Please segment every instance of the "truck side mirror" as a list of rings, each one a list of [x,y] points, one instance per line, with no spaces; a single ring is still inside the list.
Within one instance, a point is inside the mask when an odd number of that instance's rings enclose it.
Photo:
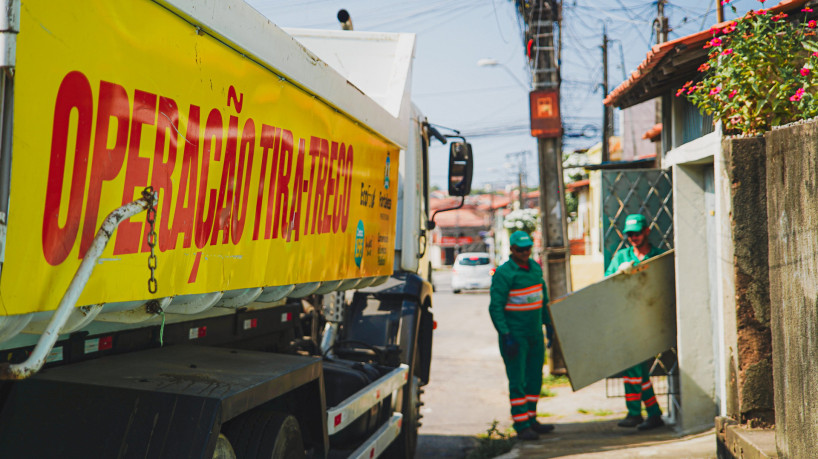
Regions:
[[[449,188],[448,192],[450,196],[465,196],[469,194],[471,189],[473,166],[473,162],[471,145],[466,142],[452,142],[450,145],[449,160],[449,174],[448,172]]]

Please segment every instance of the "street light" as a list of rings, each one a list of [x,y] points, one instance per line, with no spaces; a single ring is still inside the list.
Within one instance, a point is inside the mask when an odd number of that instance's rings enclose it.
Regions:
[[[530,86],[519,79],[506,65],[501,63],[494,59],[488,58],[484,58],[477,61],[477,65],[481,67],[499,67],[506,71],[510,76],[528,92],[531,88]]]

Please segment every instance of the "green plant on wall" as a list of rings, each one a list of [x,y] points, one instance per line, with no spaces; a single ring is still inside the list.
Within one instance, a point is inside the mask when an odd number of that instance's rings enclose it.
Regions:
[[[698,82],[689,81],[676,92],[677,97],[685,96],[702,111],[721,121],[725,132],[736,131],[744,134],[759,135],[775,126],[818,116],[816,64],[818,66],[818,41],[816,37],[818,23],[810,18],[813,8],[805,7],[806,18],[802,22],[794,23],[788,21],[785,13],[773,14],[764,9],[748,12],[744,17],[731,22],[726,27],[710,29],[714,37],[703,47],[709,50],[709,59],[698,68],[704,77]],[[735,14],[737,8],[730,4]]]

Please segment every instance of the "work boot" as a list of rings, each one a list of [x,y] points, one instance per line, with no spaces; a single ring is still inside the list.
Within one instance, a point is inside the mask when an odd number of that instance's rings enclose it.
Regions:
[[[618,426],[621,427],[625,427],[630,428],[639,426],[643,423],[643,419],[641,415],[637,415],[633,416],[628,414],[623,420],[619,421]]]
[[[555,426],[552,424],[541,424],[537,421],[533,421],[529,428],[538,434],[546,434],[554,430]]]
[[[534,440],[538,440],[539,438],[538,434],[531,428],[527,428],[517,433],[517,439],[525,441]]]
[[[638,425],[638,430],[643,431],[650,430],[655,428],[660,427],[665,425],[661,417],[662,416],[649,416],[644,422]]]

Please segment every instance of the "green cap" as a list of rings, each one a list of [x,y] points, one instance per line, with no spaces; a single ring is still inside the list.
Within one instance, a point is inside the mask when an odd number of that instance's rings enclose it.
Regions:
[[[640,214],[631,214],[626,217],[624,231],[625,233],[632,232],[641,232],[647,225],[646,220],[644,216]]]
[[[530,236],[524,231],[518,230],[511,234],[510,239],[510,245],[523,248],[532,246],[533,242]]]

